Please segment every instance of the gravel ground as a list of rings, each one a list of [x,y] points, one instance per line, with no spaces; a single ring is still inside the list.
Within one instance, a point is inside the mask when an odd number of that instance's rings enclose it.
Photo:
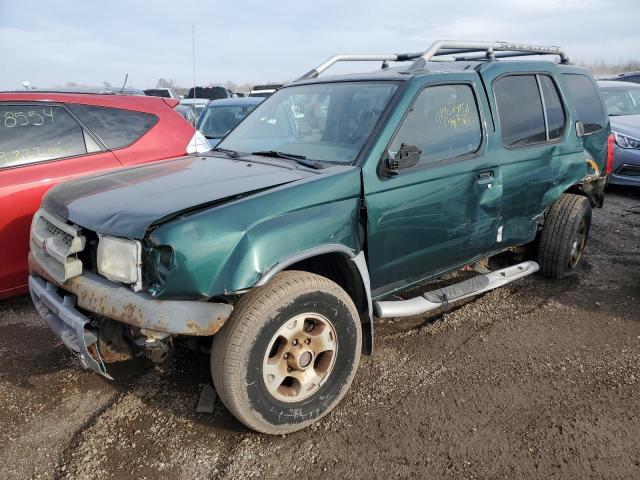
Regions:
[[[640,478],[640,191],[616,190],[609,192],[605,209],[595,211],[586,264],[577,277],[559,283],[533,276],[443,312],[421,317],[378,322],[375,356],[364,357],[351,390],[335,411],[307,430],[278,438],[254,434],[238,424],[218,401],[213,413],[195,413],[202,386],[210,381],[207,358],[179,343],[170,362],[155,366],[142,359],[112,366],[113,382],[79,369],[77,362],[43,324],[26,296],[3,302],[0,311],[0,478],[146,479],[163,478],[203,479],[278,478],[291,473],[307,478],[575,478]]]

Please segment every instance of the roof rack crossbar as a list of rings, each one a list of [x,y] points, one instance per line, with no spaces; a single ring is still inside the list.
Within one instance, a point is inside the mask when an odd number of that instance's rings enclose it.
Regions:
[[[312,79],[338,62],[353,61],[380,61],[384,62],[395,61],[401,62],[422,58],[426,62],[433,61],[478,60],[484,58],[490,59],[534,55],[558,55],[562,64],[569,63],[569,59],[561,47],[500,42],[453,41],[441,40],[434,42],[425,52],[415,53],[393,54],[342,54],[334,55],[318,66],[302,76],[297,80]],[[466,53],[478,53],[478,56],[460,57],[453,56]],[[497,54],[495,52],[505,52]]]
[[[556,55],[560,57],[561,63],[568,63],[569,59],[562,48],[555,46],[549,46],[525,44],[505,42],[485,42],[463,41],[450,41],[442,40],[434,43],[426,50],[422,56],[426,61],[433,60],[434,56],[456,53],[461,53],[484,52],[485,56],[489,57],[493,57],[496,52],[510,52],[515,54],[511,56],[520,56],[516,53],[522,54],[537,55]],[[457,52],[451,50],[458,50]]]
[[[493,55],[493,58],[512,58],[517,57],[536,56],[541,55],[540,53],[532,52],[498,52]],[[475,54],[477,55],[459,56],[455,57],[455,61],[475,61],[487,59],[486,54]]]

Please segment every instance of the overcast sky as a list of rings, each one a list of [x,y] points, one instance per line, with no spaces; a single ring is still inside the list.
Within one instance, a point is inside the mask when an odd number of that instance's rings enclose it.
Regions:
[[[0,0],[0,58],[2,62],[0,89],[16,89],[25,80],[42,88],[72,82],[99,86],[104,80],[119,85],[129,72],[129,86],[144,88],[154,86],[159,77],[175,79],[182,86],[192,85],[192,24],[196,32],[196,79],[198,84],[231,80],[239,84],[293,79],[335,53],[389,53],[424,50],[435,39],[501,40],[564,46],[573,60],[640,60],[640,0],[403,0],[350,0],[192,1],[80,1]]]

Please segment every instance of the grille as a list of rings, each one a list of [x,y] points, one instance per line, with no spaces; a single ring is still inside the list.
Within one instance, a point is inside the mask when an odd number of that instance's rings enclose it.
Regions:
[[[46,229],[49,233],[51,238],[59,234],[64,243],[70,248],[74,237],[70,234],[57,227],[52,223],[45,218],[42,218]]]
[[[640,166],[632,165],[625,165],[617,172],[619,175],[628,176],[640,176]]]
[[[69,279],[82,273],[82,262],[76,255],[84,250],[86,240],[80,228],[74,225],[69,225],[63,220],[41,209],[34,216],[32,224],[30,241],[31,253],[52,277],[62,283]]]

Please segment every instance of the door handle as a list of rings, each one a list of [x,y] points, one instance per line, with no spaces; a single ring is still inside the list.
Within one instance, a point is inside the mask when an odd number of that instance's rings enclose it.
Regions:
[[[477,183],[481,185],[489,185],[489,186],[493,183],[494,179],[494,172],[490,170],[491,171],[483,171],[478,173],[477,178]]]

